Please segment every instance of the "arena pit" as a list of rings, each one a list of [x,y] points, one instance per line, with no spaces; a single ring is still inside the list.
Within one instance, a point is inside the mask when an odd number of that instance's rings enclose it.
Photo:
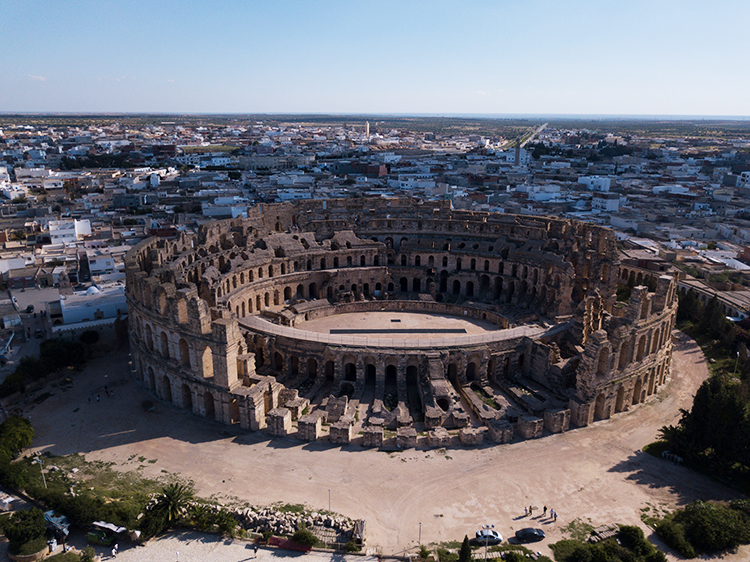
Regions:
[[[613,233],[606,228],[559,219],[454,211],[445,203],[422,204],[411,200],[343,200],[300,203],[261,206],[253,217],[207,224],[197,233],[142,242],[127,258],[131,345],[135,377],[160,397],[198,414],[247,429],[311,441],[393,447],[467,445],[537,437],[582,426],[624,411],[657,391],[669,375],[676,304],[674,279],[659,277],[655,293],[637,286],[626,303],[614,298],[619,272]]]

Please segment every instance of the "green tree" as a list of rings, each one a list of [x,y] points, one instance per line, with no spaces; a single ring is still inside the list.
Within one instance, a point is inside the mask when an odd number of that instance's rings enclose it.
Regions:
[[[3,526],[3,531],[10,544],[10,550],[17,552],[19,547],[44,535],[46,528],[43,512],[37,508],[32,508],[27,510],[19,511],[13,514]]]
[[[295,532],[291,538],[293,542],[299,545],[313,547],[318,543],[318,538],[303,525],[301,525],[299,529]]]
[[[470,562],[472,558],[472,553],[470,543],[468,538],[465,534],[460,550],[459,555],[459,562]]]
[[[161,493],[151,505],[147,508],[146,513],[143,519],[141,528],[147,536],[154,536],[174,525],[186,516],[193,497],[192,491],[186,485],[174,483],[163,488]]]

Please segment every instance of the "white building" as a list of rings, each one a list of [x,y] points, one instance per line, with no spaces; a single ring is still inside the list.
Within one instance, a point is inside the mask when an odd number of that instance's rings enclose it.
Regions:
[[[91,235],[91,227],[89,219],[79,220],[75,219],[73,220],[49,221],[49,228],[50,238],[52,244],[65,244],[74,243],[84,238]]]
[[[600,212],[611,212],[615,213],[619,211],[619,195],[615,193],[596,193],[592,199],[592,210]]]
[[[91,286],[84,292],[60,296],[60,304],[64,324],[67,325],[104,320],[114,321],[118,314],[127,314],[127,308],[124,284],[119,283],[109,286],[97,287]]]
[[[580,184],[586,185],[590,191],[605,192],[609,192],[611,184],[611,179],[607,177],[597,176],[585,176],[583,177],[579,177],[578,182]]]

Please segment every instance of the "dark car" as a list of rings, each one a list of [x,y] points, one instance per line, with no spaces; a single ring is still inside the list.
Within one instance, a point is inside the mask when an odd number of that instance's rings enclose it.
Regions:
[[[487,528],[476,531],[475,538],[471,541],[474,545],[483,546],[485,545],[490,546],[499,544],[503,541],[503,537],[499,533],[493,529],[488,529]]]
[[[28,305],[25,310],[26,313],[33,313],[34,311],[34,305]]]
[[[41,329],[37,329],[35,332],[35,337],[38,339],[40,339],[44,337],[44,333]]]
[[[523,543],[537,542],[542,540],[545,538],[545,534],[543,530],[536,528],[524,528],[516,531],[515,536],[518,542]]]

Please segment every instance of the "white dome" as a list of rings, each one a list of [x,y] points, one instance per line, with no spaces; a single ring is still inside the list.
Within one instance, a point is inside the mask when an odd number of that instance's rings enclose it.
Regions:
[[[100,291],[97,287],[93,286],[92,286],[88,288],[86,292],[87,295],[94,295],[99,293]]]

